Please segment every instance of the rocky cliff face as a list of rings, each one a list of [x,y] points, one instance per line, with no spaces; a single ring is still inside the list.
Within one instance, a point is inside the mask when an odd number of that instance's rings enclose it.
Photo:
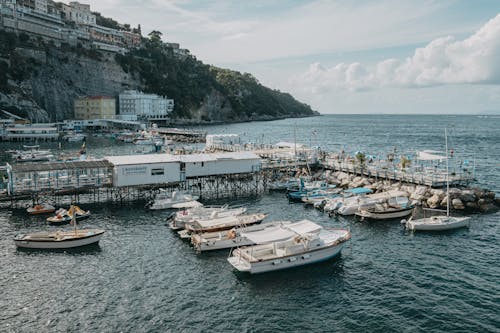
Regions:
[[[72,118],[74,114],[73,101],[76,97],[84,95],[102,95],[115,96],[125,89],[133,89],[140,88],[139,80],[124,72],[120,66],[115,62],[113,57],[104,55],[99,59],[94,59],[71,52],[64,52],[54,48],[43,52],[43,61],[38,61],[37,65],[24,80],[17,81],[11,80],[12,91],[8,94],[4,94],[0,101],[3,105],[17,108],[24,114],[34,121],[59,121]],[[15,52],[18,62],[29,62],[35,59],[25,53]]]
[[[59,47],[31,39],[22,43],[18,41],[14,47],[0,48],[0,64],[7,69],[3,84],[0,75],[0,110],[5,110],[30,119],[34,122],[59,121],[74,118],[74,99],[79,96],[90,95],[116,96],[125,89],[136,89],[167,96],[175,99],[174,119],[187,122],[227,122],[274,119],[288,117],[310,116],[315,114],[310,107],[295,100],[289,95],[274,91],[262,86],[252,76],[226,70],[224,79],[219,78],[221,69],[215,70],[191,57],[180,59],[172,56],[171,52],[162,45],[153,45],[146,42],[144,48],[123,56],[118,56],[111,53],[66,46]]]

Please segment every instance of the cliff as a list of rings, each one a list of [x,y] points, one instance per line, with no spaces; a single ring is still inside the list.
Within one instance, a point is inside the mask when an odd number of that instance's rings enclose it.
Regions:
[[[191,55],[177,55],[174,50],[158,40],[144,39],[141,48],[133,50],[123,55],[71,46],[63,44],[59,47],[23,33],[19,36],[0,30],[0,109],[28,118],[35,122],[56,121],[73,118],[73,101],[75,97],[85,95],[105,95],[116,96],[125,89],[135,89],[166,96],[175,100],[175,108],[172,117],[177,122],[233,122],[253,120],[265,120],[289,117],[303,117],[317,114],[307,105],[296,101],[291,95],[264,87],[251,75],[214,67],[204,64]]]

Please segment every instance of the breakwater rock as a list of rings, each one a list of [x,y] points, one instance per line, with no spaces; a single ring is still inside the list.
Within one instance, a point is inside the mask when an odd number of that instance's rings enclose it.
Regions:
[[[421,185],[407,184],[385,180],[381,180],[353,175],[341,171],[335,172],[328,170],[323,175],[329,183],[345,188],[366,187],[371,189],[375,192],[381,192],[395,189],[407,192],[408,196],[413,204],[426,208],[439,209],[446,209],[449,200],[450,203],[450,209],[460,211],[477,211],[485,213],[497,212],[500,208],[500,197],[496,197],[494,192],[476,187],[464,188],[457,188],[453,187],[449,189],[449,193],[450,199],[448,200],[445,189],[436,189]]]

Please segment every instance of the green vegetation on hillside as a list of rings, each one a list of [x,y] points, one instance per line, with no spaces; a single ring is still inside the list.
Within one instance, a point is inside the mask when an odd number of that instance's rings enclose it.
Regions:
[[[191,118],[194,112],[199,109],[209,94],[216,92],[226,97],[224,108],[232,110],[231,114],[224,114],[224,120],[231,121],[305,116],[315,114],[309,106],[294,99],[291,95],[262,86],[251,74],[238,72],[206,65],[192,56],[176,56],[173,49],[162,43],[157,33],[151,34],[150,39],[144,39],[142,48],[131,51],[124,55],[117,55],[116,59],[125,71],[139,76],[142,80],[146,91],[166,96],[175,100],[175,107],[174,116],[181,118]],[[209,120],[219,117],[209,116],[205,114],[202,119]]]

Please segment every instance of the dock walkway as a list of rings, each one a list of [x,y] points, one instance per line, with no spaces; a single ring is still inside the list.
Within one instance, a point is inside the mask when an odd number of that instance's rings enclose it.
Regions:
[[[436,169],[420,168],[397,169],[394,165],[390,165],[381,163],[369,163],[362,167],[360,165],[350,162],[337,159],[326,158],[320,163],[325,169],[344,172],[357,175],[384,179],[434,187],[442,187],[446,185],[446,172]],[[460,174],[450,173],[449,178],[450,185],[455,186],[463,186],[467,185],[474,180],[472,175],[464,172]]]

